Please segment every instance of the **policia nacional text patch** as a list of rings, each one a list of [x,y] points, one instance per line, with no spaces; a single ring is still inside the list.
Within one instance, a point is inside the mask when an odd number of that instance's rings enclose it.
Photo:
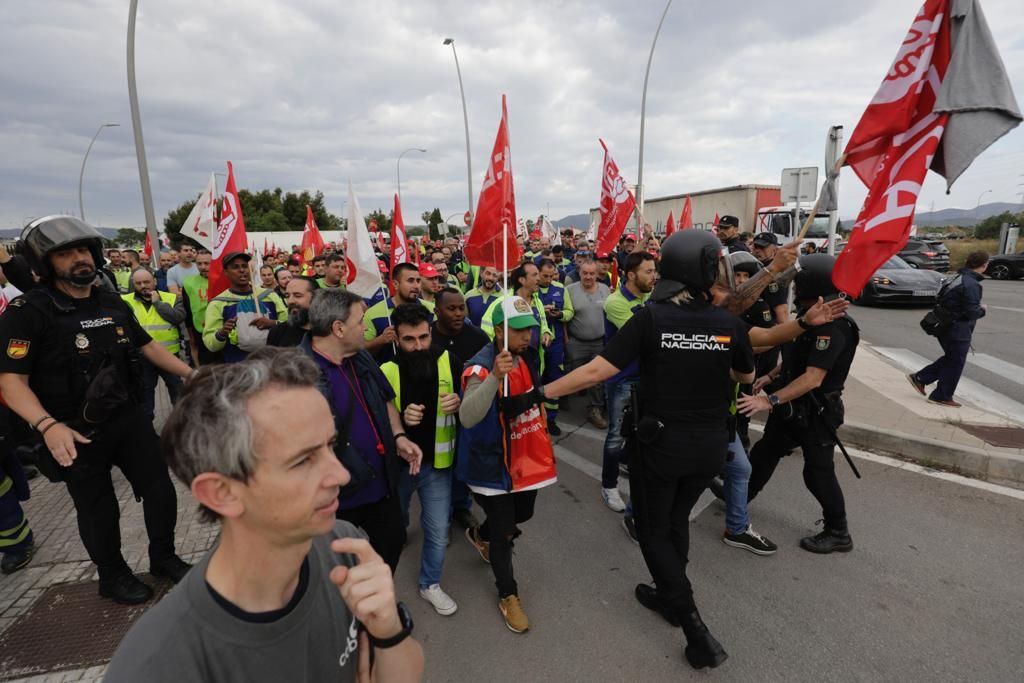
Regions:
[[[26,340],[15,339],[11,339],[8,344],[6,352],[9,358],[17,360],[25,357],[28,353],[30,345],[30,342]]]

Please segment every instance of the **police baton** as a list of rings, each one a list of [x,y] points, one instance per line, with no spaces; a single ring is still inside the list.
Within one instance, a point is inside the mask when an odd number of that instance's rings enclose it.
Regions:
[[[854,474],[859,479],[863,478],[839,437],[836,429],[831,426],[826,420],[823,423],[827,430],[829,435],[833,438]],[[823,419],[824,415],[827,411],[821,404],[812,391],[808,394],[817,412],[817,416]]]

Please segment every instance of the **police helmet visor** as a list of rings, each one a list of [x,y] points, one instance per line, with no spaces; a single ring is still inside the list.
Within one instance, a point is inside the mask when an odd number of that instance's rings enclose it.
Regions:
[[[22,235],[22,241],[33,251],[35,256],[41,258],[52,251],[96,240],[98,244],[102,245],[102,235],[91,226],[77,218],[70,216],[48,216],[34,221],[24,228]],[[101,263],[95,265],[99,267]]]

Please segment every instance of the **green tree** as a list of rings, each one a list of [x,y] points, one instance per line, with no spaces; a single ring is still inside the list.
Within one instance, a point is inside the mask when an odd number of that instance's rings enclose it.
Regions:
[[[1024,212],[1016,214],[1007,211],[998,215],[987,218],[978,223],[974,229],[974,237],[978,239],[993,239],[998,238],[1002,223],[1017,224],[1021,224],[1024,220]]]
[[[444,219],[441,215],[440,209],[436,207],[433,211],[426,211],[420,216],[428,228],[430,240],[437,240],[442,239],[443,235],[439,226],[444,223]]]
[[[390,234],[393,222],[391,214],[386,214],[379,208],[372,211],[364,217],[368,226],[372,231],[371,223],[376,221],[376,230],[385,232]]]
[[[110,242],[112,246],[117,247],[128,248],[137,247],[145,243],[145,231],[128,228],[119,228],[116,235]]]
[[[173,248],[178,248],[184,239],[180,234],[182,226],[198,200],[201,194],[197,194],[196,198],[191,200],[187,200],[174,209],[170,211],[163,221],[165,232]]]

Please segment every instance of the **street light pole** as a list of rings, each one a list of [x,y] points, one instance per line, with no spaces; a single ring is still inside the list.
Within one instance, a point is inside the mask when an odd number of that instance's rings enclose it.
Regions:
[[[83,181],[86,164],[88,158],[94,143],[103,129],[109,127],[119,127],[118,123],[106,123],[100,125],[91,140],[88,146],[81,166],[78,191],[80,210],[80,217],[85,222],[83,196]]]
[[[422,153],[426,153],[427,149],[417,148],[408,148],[401,153],[398,157],[396,164],[397,188],[397,192],[400,204],[401,202],[401,192],[400,169],[400,163],[403,156],[410,151],[417,151]]]
[[[152,264],[156,266],[158,250],[154,246],[159,244],[156,225],[156,221],[145,150],[142,127],[137,94],[135,64],[135,31],[138,0],[131,0],[130,4],[127,35],[127,72],[130,106],[138,166],[147,228],[153,248]]]
[[[473,201],[472,172],[471,167],[471,155],[467,108],[463,84],[454,39],[450,38],[446,38],[443,42],[444,45],[451,45],[455,61],[457,72],[463,109],[466,144],[467,165],[468,211],[471,216],[474,210]]]
[[[643,165],[645,134],[645,120],[646,100],[649,75],[657,40],[665,18],[673,0],[668,0],[662,14],[653,39],[645,72],[642,95],[638,166],[637,185],[637,205],[639,210],[637,216],[638,234],[642,231],[641,218],[644,208]]]
[[[979,194],[979,196],[976,205],[976,211],[980,206],[980,202],[982,198],[984,195],[993,191],[992,189],[988,189]]]

